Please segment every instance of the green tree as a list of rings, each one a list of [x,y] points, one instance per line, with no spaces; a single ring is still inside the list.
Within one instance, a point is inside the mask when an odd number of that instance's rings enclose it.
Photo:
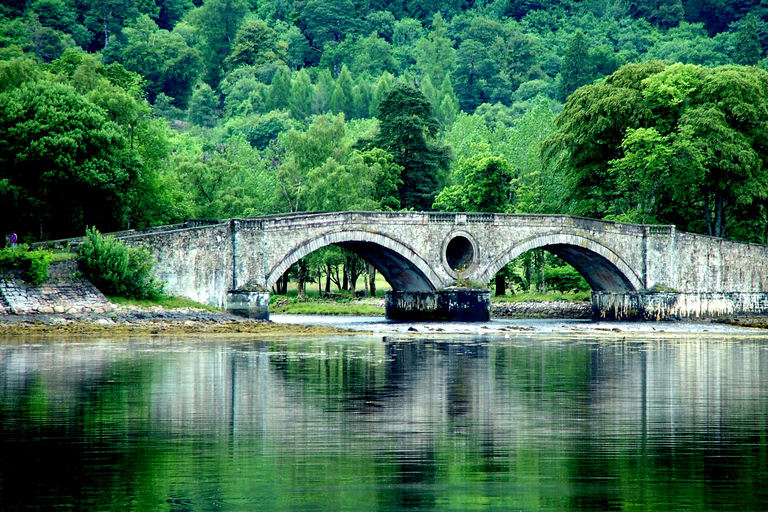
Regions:
[[[417,49],[418,53],[417,62],[417,66],[425,76],[431,76],[435,83],[440,83],[449,76],[455,65],[455,55],[456,51],[453,47],[453,43],[447,35],[447,29],[441,14],[439,12],[435,14],[432,23],[432,28],[427,37],[420,39],[417,43]]]
[[[285,149],[286,155],[277,173],[280,200],[283,211],[305,211],[306,191],[309,184],[308,175],[314,169],[320,167],[331,158],[337,162],[344,160],[344,156],[348,149],[344,142],[346,127],[343,115],[333,116],[322,115],[315,118],[306,131],[292,129],[279,138]]]
[[[403,183],[399,190],[401,207],[422,210],[430,209],[444,178],[451,155],[450,148],[441,144],[436,138],[439,128],[439,124],[432,114],[432,107],[423,94],[412,86],[404,84],[398,84],[392,88],[382,101],[379,107],[380,131],[372,141],[374,146],[387,150],[393,157],[395,162],[403,168],[401,176]]]
[[[766,138],[765,114],[768,110],[768,73],[757,68],[733,66],[710,68],[679,64],[666,66],[656,61],[642,64],[624,66],[601,84],[584,87],[575,92],[555,121],[557,129],[545,142],[546,155],[570,182],[572,211],[603,217],[676,223],[683,229],[702,232],[719,237],[727,236],[736,216],[763,202],[768,196],[768,175],[765,171],[768,153],[763,142]],[[764,234],[765,217],[753,219],[757,227],[741,236],[758,239]]]
[[[314,87],[311,82],[309,75],[305,70],[301,70],[295,76],[291,84],[290,110],[293,117],[298,120],[304,120],[310,115],[313,99]]]
[[[330,104],[333,93],[335,89],[335,83],[329,69],[324,69],[319,73],[316,84],[313,97],[312,110],[312,114],[322,114],[328,112],[330,109]]]
[[[132,24],[125,28],[124,33],[127,41],[117,52],[120,62],[128,69],[140,74],[146,80],[145,89],[149,101],[153,102],[158,94],[162,93],[173,99],[175,105],[181,108],[186,107],[192,92],[193,85],[197,82],[203,66],[202,58],[198,50],[188,46],[185,40],[178,34],[159,29],[156,23],[146,15],[142,15]]]
[[[187,134],[180,134],[174,142],[175,151],[168,164],[169,171],[175,175],[191,205],[193,216],[200,218],[227,218],[268,214],[279,211],[276,203],[278,186],[275,174],[243,135],[235,134],[216,146],[204,144]]]
[[[85,3],[86,10],[84,20],[84,25],[96,35],[95,39],[100,43],[99,46],[104,49],[108,47],[110,43],[110,38],[115,34],[120,34],[126,21],[136,17],[140,14],[133,0],[86,0]]]
[[[140,164],[130,150],[129,141],[118,124],[109,119],[107,112],[89,101],[69,84],[40,80],[4,90],[0,94],[0,133],[4,134],[0,142],[0,195],[2,199],[2,221],[8,229],[11,218],[17,223],[15,228],[36,237],[61,237],[72,236],[89,224],[118,229],[128,189],[137,178]]]
[[[203,127],[211,127],[216,124],[217,110],[219,101],[215,93],[207,83],[199,83],[195,88],[189,104],[189,117],[191,122]]]
[[[558,99],[564,102],[570,94],[580,87],[590,83],[594,79],[593,63],[589,55],[589,45],[586,36],[579,30],[571,39],[568,44],[560,72],[560,82],[558,88]]]
[[[350,118],[365,118],[369,117],[370,107],[373,100],[373,91],[367,79],[361,79],[355,87],[353,94],[353,114]]]
[[[270,87],[267,105],[269,109],[274,110],[278,109],[285,110],[290,109],[291,91],[291,79],[287,68],[281,67],[274,76]]]
[[[468,159],[461,159],[458,164],[458,175],[464,181],[460,184],[449,186],[442,190],[437,196],[433,205],[434,209],[449,211],[487,212],[501,213],[505,211],[508,199],[508,192],[514,171],[507,161],[486,151],[478,154]]]
[[[276,31],[261,20],[256,19],[244,23],[238,30],[232,45],[231,51],[224,61],[224,65],[229,69],[244,65],[251,66],[258,66],[268,63],[284,64],[287,52],[287,44],[279,39]]]
[[[310,47],[316,54],[318,59],[326,44],[339,42],[354,28],[353,15],[355,11],[353,3],[349,0],[342,0],[334,2],[328,2],[324,0],[308,0],[301,12],[299,20],[306,28],[305,32],[310,38]]]
[[[735,48],[733,57],[735,62],[742,65],[756,65],[762,56],[762,50],[758,28],[758,18],[752,13],[748,13],[740,22],[738,30],[736,31],[734,44]]]
[[[374,76],[380,75],[383,71],[392,72],[396,72],[399,66],[398,62],[393,53],[392,45],[387,41],[375,32],[366,37],[359,37],[352,46],[351,51],[352,55],[350,67],[352,72],[355,76],[359,76],[364,73],[368,73]]]
[[[248,10],[246,0],[205,0],[202,6],[190,12],[184,19],[196,29],[200,37],[199,48],[203,56],[206,67],[206,82],[214,88],[218,86],[223,74],[225,59],[231,54],[231,45],[235,40],[241,24]]]
[[[335,114],[344,113],[346,117],[351,118],[354,114],[354,107],[353,103],[354,93],[353,89],[354,85],[351,74],[347,66],[344,64],[336,81],[336,84],[330,102],[330,110]]]

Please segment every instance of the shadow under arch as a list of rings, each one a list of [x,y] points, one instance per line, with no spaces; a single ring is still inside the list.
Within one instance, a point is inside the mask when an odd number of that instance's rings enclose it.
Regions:
[[[614,252],[598,242],[582,236],[568,233],[553,233],[534,237],[524,240],[514,245],[489,264],[477,280],[484,282],[490,281],[497,272],[509,262],[531,250],[539,248],[544,249],[556,255],[576,269],[585,279],[594,291],[612,291],[623,292],[639,290],[643,288],[642,281],[627,263]]]
[[[437,289],[441,280],[425,260],[409,247],[394,239],[380,234],[360,230],[344,231],[340,230],[326,233],[302,243],[289,252],[268,272],[266,280],[267,287],[274,285],[287,269],[302,258],[323,247],[330,245],[340,246],[358,255],[373,265],[396,291],[429,291]]]

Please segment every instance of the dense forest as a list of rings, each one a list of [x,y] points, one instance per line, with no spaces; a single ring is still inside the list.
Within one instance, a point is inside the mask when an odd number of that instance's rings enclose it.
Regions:
[[[768,4],[757,0],[501,0],[472,2],[309,0],[5,0],[0,7],[0,228],[27,241],[81,235],[89,225],[106,231],[171,223],[190,218],[223,218],[298,211],[431,209],[520,213],[567,213],[628,222],[673,223],[683,230],[764,243],[768,238],[768,22]]]

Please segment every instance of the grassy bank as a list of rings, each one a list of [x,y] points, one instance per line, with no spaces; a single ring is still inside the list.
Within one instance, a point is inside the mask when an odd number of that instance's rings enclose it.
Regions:
[[[523,292],[501,296],[491,296],[492,302],[507,302],[511,303],[520,302],[546,302],[553,301],[576,302],[583,302],[590,301],[591,297],[591,292],[585,292],[570,293],[550,292],[546,293],[530,292]]]
[[[354,298],[344,295],[339,295],[329,298],[321,298],[317,296],[310,296],[300,299],[294,295],[286,295],[288,296],[274,295],[270,299],[270,313],[279,314],[302,314],[335,315],[378,316],[384,316],[384,307],[376,303],[380,301],[375,297],[360,298]]]
[[[119,306],[133,306],[143,308],[161,307],[165,309],[180,309],[185,308],[196,309],[200,309],[211,312],[223,312],[221,309],[184,298],[164,295],[156,299],[137,299],[121,297],[108,296],[107,299],[112,303]]]

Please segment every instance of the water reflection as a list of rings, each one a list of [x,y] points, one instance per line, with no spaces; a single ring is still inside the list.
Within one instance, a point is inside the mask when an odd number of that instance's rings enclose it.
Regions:
[[[718,510],[764,510],[768,499],[768,343],[757,338],[733,340],[711,338],[624,341],[564,340],[552,335],[508,339],[466,338],[420,340],[366,337],[280,341],[226,341],[218,339],[133,340],[0,345],[0,509],[47,510],[56,507],[84,510],[476,510]]]

